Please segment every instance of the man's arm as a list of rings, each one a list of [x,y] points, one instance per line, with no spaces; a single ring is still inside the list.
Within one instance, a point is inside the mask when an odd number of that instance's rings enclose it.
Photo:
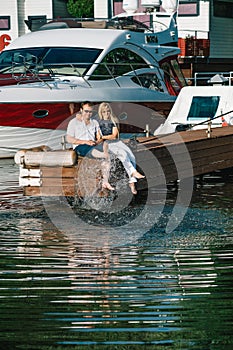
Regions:
[[[98,122],[98,121],[95,120],[96,128],[96,144],[99,144],[103,142],[104,140],[103,141],[103,136],[101,131],[100,126]]]
[[[81,140],[74,137],[68,134],[66,136],[67,142],[72,144],[75,145],[81,145],[86,144],[92,146],[96,145],[96,142],[91,140]]]

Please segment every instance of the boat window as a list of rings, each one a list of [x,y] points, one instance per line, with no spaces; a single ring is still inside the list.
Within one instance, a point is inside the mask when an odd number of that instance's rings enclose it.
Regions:
[[[141,74],[138,74],[131,78],[134,83],[138,84],[143,87],[153,90],[159,91],[162,92],[164,91],[162,87],[161,83],[157,75],[153,73],[145,73]]]
[[[176,59],[171,59],[173,60],[166,61],[161,63],[160,65],[162,69],[164,72],[164,77],[166,85],[168,90],[171,95],[178,95],[178,92],[179,94],[181,88],[187,85],[184,77],[182,72]]]
[[[92,65],[100,54],[101,50],[97,49],[85,48],[50,48],[46,53],[43,59],[43,65],[55,69],[55,73],[70,74],[74,74],[83,75]]]
[[[89,80],[101,80],[114,78],[135,70],[140,68],[144,68],[148,66],[144,59],[135,53],[127,49],[122,48],[118,48],[109,52],[95,70],[91,76]]]
[[[17,73],[15,72],[21,73],[25,71],[25,67],[33,64],[37,64],[41,56],[42,57],[43,56],[44,48],[36,48],[38,49],[32,48],[26,48],[28,49],[9,50],[1,52],[0,57],[0,73]]]
[[[76,74],[80,75],[84,74],[87,70],[94,62],[101,52],[101,49],[77,48],[57,48],[29,48],[14,50],[3,51],[0,55],[0,73],[10,73],[14,74],[19,73],[24,73],[33,70],[39,73],[69,74]]]
[[[180,87],[184,87],[186,85],[186,81],[182,72],[180,68],[180,66],[177,60],[178,59],[174,59],[170,61],[174,77],[174,78],[178,78],[178,80],[176,79],[179,84]]]
[[[193,96],[192,101],[188,115],[187,119],[189,120],[198,119],[210,119],[214,118],[215,115],[219,104],[220,97],[218,96],[209,96],[205,97],[201,96]]]

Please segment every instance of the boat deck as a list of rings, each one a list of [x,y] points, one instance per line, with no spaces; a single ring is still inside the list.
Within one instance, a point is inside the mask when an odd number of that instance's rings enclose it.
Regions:
[[[140,180],[137,185],[138,189],[141,190],[159,185],[165,184],[177,180],[181,181],[188,178],[218,170],[233,167],[233,126],[214,128],[209,132],[207,130],[185,131],[164,136],[157,137],[151,136],[138,138],[136,142],[133,151],[136,157],[138,166],[146,176],[146,180]],[[89,159],[85,158],[76,164],[69,166],[45,166],[41,165],[36,167],[28,165],[21,165],[21,168],[28,171],[21,177],[21,184],[24,189],[24,195],[29,196],[59,196],[63,195],[68,196],[98,195],[99,196],[106,195],[106,192],[101,190],[101,173],[99,160]],[[56,157],[56,151],[53,151],[53,156]],[[36,169],[38,172],[33,175]]]

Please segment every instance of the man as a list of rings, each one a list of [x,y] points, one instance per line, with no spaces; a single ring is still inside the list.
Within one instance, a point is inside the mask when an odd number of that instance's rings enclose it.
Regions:
[[[106,160],[101,163],[102,167],[102,172],[103,178],[102,187],[111,190],[115,189],[109,184],[108,179],[109,175],[110,163],[107,143],[103,142],[99,125],[96,120],[91,119],[93,112],[93,105],[90,101],[86,101],[81,104],[80,112],[76,113],[75,118],[70,121],[68,125],[67,132],[67,141],[73,145],[73,148],[78,155],[85,157],[85,156],[97,158],[103,158]]]

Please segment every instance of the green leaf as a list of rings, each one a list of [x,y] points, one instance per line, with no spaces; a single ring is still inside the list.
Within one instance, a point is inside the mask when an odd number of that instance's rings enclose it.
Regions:
[[[74,17],[83,18],[93,18],[94,16],[94,0],[68,0],[67,7],[68,12]]]

